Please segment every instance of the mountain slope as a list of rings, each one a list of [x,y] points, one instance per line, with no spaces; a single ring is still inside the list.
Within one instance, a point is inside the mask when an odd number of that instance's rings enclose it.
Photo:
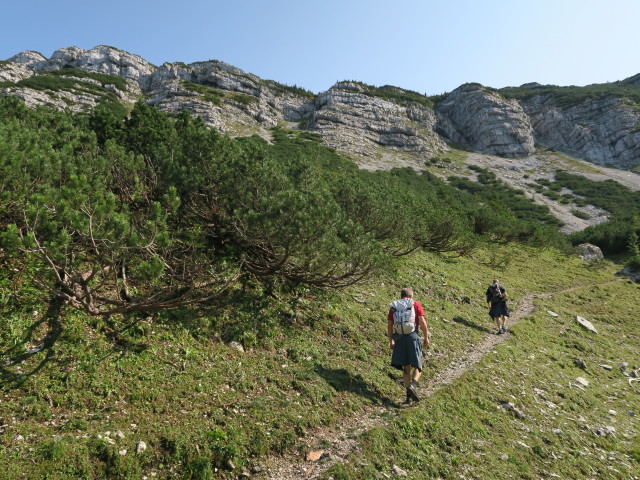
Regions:
[[[204,118],[207,124],[229,134],[245,136],[256,133],[268,137],[268,129],[278,124],[307,128],[320,134],[326,144],[379,168],[393,166],[393,152],[409,153],[413,167],[419,168],[425,160],[447,151],[450,142],[462,144],[477,152],[510,158],[525,157],[533,153],[535,143],[602,165],[631,169],[640,165],[640,86],[634,77],[616,83],[583,87],[561,87],[532,85],[498,91],[475,84],[464,85],[444,96],[431,98],[396,87],[374,87],[356,82],[341,82],[318,95],[257,77],[225,63],[213,60],[189,64],[169,63],[156,67],[137,56],[106,45],[89,50],[70,47],[57,50],[49,60],[37,52],[22,52],[0,64],[0,90],[3,95],[19,96],[29,105],[49,104],[81,112],[105,101],[129,103],[139,98],[165,111],[176,112],[186,109]],[[112,83],[105,77],[80,77],[76,70],[111,76]],[[80,83],[91,84],[84,89]]]
[[[640,404],[631,373],[638,368],[638,334],[634,318],[640,290],[630,281],[610,282],[617,265],[606,263],[598,270],[575,257],[534,249],[502,247],[503,269],[482,264],[494,254],[490,249],[479,251],[476,259],[419,254],[406,259],[398,271],[328,299],[301,299],[296,316],[276,323],[268,311],[262,311],[260,325],[225,324],[240,331],[244,352],[217,335],[215,308],[136,319],[91,319],[43,302],[41,295],[23,283],[18,297],[2,281],[2,319],[12,319],[2,330],[2,376],[0,456],[6,480],[22,478],[114,478],[274,478],[280,455],[293,455],[308,472],[297,470],[280,478],[308,479],[315,461],[305,459],[309,452],[325,451],[333,454],[318,461],[332,468],[316,467],[322,478],[374,478],[392,474],[394,464],[413,478],[495,478],[496,472],[522,479],[543,477],[629,479],[639,472],[638,441]],[[419,391],[425,396],[415,408],[399,411],[396,406],[403,398],[399,375],[390,367],[383,314],[388,303],[406,285],[413,285],[426,310],[432,341]],[[534,312],[521,317],[508,336],[475,366],[466,361],[492,337],[483,291],[497,272],[509,290],[514,314],[524,312],[525,299],[532,293],[539,295]],[[469,370],[446,386],[439,377],[464,362]],[[347,428],[364,415],[373,415],[372,424],[383,427],[353,431]],[[577,314],[594,322],[598,335],[584,330],[573,320]],[[525,416],[521,419],[499,406],[509,401]],[[338,448],[346,439],[357,446],[352,455]],[[328,430],[338,431],[335,443],[323,434]],[[579,385],[578,376],[590,381],[587,387]]]

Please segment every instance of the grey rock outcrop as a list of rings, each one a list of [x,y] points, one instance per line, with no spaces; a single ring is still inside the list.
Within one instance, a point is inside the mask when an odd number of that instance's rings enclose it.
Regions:
[[[611,97],[586,101],[577,105],[566,107],[559,107],[552,96],[536,96],[522,104],[533,126],[537,143],[580,157],[597,164],[630,169],[640,164],[640,110],[626,99]]]
[[[578,324],[584,328],[589,331],[597,334],[598,333],[596,329],[591,322],[587,320],[580,316],[576,316],[575,319]]]
[[[146,92],[148,96],[147,102],[165,111],[176,112],[187,109],[202,117],[207,125],[232,134],[251,134],[278,125],[281,121],[295,122],[311,115],[314,111],[313,99],[288,92],[284,87],[274,82],[266,82],[255,76],[223,62],[209,61],[187,65],[175,63],[165,63],[150,77]]]
[[[43,57],[35,52],[25,52],[16,56],[22,60],[18,61],[36,72],[59,70],[66,68],[77,68],[86,71],[120,76],[137,84],[144,90],[149,77],[157,68],[141,57],[109,46],[99,46],[86,50],[73,46],[56,50],[48,60],[39,57]]]
[[[455,132],[451,132],[452,140],[468,145],[475,150],[484,153],[511,158],[528,156],[534,152],[533,128],[526,114],[519,103],[515,100],[507,100],[477,84],[468,84],[460,87],[452,92],[438,105],[437,110],[449,119],[455,128]]]
[[[19,53],[8,59],[8,61],[17,64],[21,65],[32,70],[36,69],[38,65],[47,63],[47,58],[40,53],[35,51],[25,51]]]
[[[618,272],[616,272],[616,276],[621,277],[627,277],[635,282],[640,283],[640,271],[635,270],[632,268],[628,266],[625,267],[625,268]]]
[[[17,54],[9,59],[8,64],[0,65],[1,77],[17,85],[0,89],[1,94],[14,96],[23,99],[28,106],[47,105],[76,112],[82,112],[94,108],[108,92],[115,94],[122,103],[133,103],[142,93],[140,86],[146,83],[150,74],[156,68],[138,56],[111,47],[99,46],[89,50],[84,50],[77,47],[68,47],[55,51],[49,60],[38,52],[28,51]],[[60,75],[59,78],[72,79],[71,85],[53,91],[21,85],[21,81],[39,74],[58,71],[66,68],[121,77],[126,80],[126,87],[119,87],[114,84],[104,83],[91,78],[80,78],[70,75]],[[92,84],[99,89],[89,89],[79,88],[83,84]]]
[[[315,110],[312,121],[309,125],[310,129],[320,134],[326,144],[339,150],[365,157],[374,157],[379,154],[381,149],[421,154],[429,157],[439,152],[448,150],[446,143],[433,130],[439,119],[431,108],[414,105],[406,107],[395,102],[365,94],[362,86],[353,82],[340,82],[327,91],[319,94],[315,102]]]
[[[15,83],[26,78],[29,78],[33,73],[27,68],[17,63],[4,63],[0,65],[0,82],[10,82]]]

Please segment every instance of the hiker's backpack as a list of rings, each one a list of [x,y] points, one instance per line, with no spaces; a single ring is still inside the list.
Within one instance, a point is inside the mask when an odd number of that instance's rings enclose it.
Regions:
[[[491,285],[490,288],[490,300],[492,304],[494,304],[498,303],[503,300],[503,295],[501,291],[501,286],[499,285]]]
[[[402,334],[409,334],[416,330],[416,318],[414,305],[414,301],[410,298],[404,298],[402,299],[391,302],[390,307],[393,313],[394,327],[395,333]]]

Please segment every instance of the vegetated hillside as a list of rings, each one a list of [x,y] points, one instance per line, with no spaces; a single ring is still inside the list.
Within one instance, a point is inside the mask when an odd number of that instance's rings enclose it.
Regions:
[[[0,104],[0,188],[2,243],[0,254],[0,322],[2,388],[0,454],[7,478],[234,478],[243,474],[267,479],[278,470],[278,455],[301,455],[331,446],[318,443],[319,432],[380,408],[386,427],[362,435],[365,460],[314,467],[324,478],[374,478],[391,472],[394,464],[420,479],[425,475],[457,478],[469,468],[478,479],[517,467],[522,478],[569,472],[571,468],[624,479],[638,467],[635,383],[627,375],[637,368],[637,335],[633,325],[638,286],[613,276],[619,266],[607,262],[593,268],[571,254],[569,240],[558,232],[554,218],[480,168],[469,170],[484,179],[474,192],[456,188],[432,174],[406,169],[365,172],[306,132],[273,128],[271,145],[258,137],[230,139],[185,113],[173,117],[138,102],[130,113],[104,106],[85,117],[43,108],[34,111],[14,100],[3,98]],[[398,411],[397,402],[402,399],[397,372],[391,370],[385,332],[385,309],[403,286],[411,285],[426,305],[433,338],[425,381],[459,360],[492,333],[484,301],[485,285],[498,275],[509,288],[515,310],[528,293],[552,296],[561,319],[547,322],[535,316],[520,320],[505,345],[524,350],[511,363],[527,358],[548,384],[523,384],[509,371],[491,391],[482,371],[495,378],[497,370],[474,367],[468,374],[485,379],[479,388],[453,383],[438,419],[451,417],[451,399],[481,396],[471,413],[445,424],[412,415],[428,415],[441,390],[410,412]],[[574,418],[574,403],[588,408],[583,421],[557,426],[538,412],[534,388],[549,393],[548,400]],[[531,413],[529,425],[496,413],[496,406],[523,391],[522,409]],[[577,351],[594,380],[585,391],[573,385]],[[468,452],[493,456],[495,449],[506,450],[499,465],[468,461]],[[591,319],[600,330],[597,338],[570,323],[575,314]],[[601,453],[606,452],[614,470],[602,465]],[[566,461],[552,466],[547,459],[563,455]],[[617,370],[596,369],[605,360]],[[516,438],[529,448],[514,451]],[[460,429],[467,421],[476,437]],[[550,344],[541,352],[538,337]],[[527,429],[528,444],[518,428]]]
[[[496,474],[518,478],[633,478],[640,469],[638,445],[638,386],[629,375],[638,368],[638,336],[635,316],[640,294],[637,284],[614,280],[615,265],[607,263],[595,268],[574,257],[567,257],[548,250],[506,246],[479,250],[474,258],[415,253],[391,272],[345,292],[331,296],[304,295],[287,304],[268,297],[237,297],[234,308],[212,306],[144,317],[90,318],[45,301],[40,292],[14,276],[2,280],[2,429],[0,448],[4,478],[182,478],[235,478],[245,470],[253,478],[304,478],[315,462],[303,460],[310,451],[331,453],[318,462],[318,472],[327,461],[336,462],[320,478],[373,478],[391,474],[394,464],[408,473],[408,478],[495,478]],[[505,341],[453,384],[442,387],[410,410],[397,410],[403,395],[397,371],[390,368],[385,329],[386,306],[402,286],[412,285],[426,308],[432,339],[420,392],[444,369],[464,359],[494,329],[483,302],[486,285],[496,274],[509,288],[512,309],[517,312],[526,293],[538,293],[535,312],[519,321]],[[320,432],[373,416],[385,423],[352,439],[360,447],[348,458],[318,439]],[[271,477],[279,469],[278,454],[299,467],[290,477]],[[577,314],[591,320],[599,334],[585,331],[573,320]],[[499,407],[507,401],[525,416],[522,419]],[[244,344],[244,353],[224,341],[231,337]],[[503,267],[482,264],[497,256]],[[584,387],[577,378],[589,380]]]

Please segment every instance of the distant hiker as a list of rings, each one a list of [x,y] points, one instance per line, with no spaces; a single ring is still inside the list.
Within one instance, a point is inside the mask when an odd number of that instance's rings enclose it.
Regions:
[[[391,365],[396,368],[403,371],[403,382],[406,389],[406,403],[420,400],[417,391],[417,384],[422,372],[422,348],[427,348],[430,342],[428,329],[422,305],[413,299],[413,289],[404,287],[401,292],[401,299],[391,302],[387,318],[388,322],[387,328],[388,338],[392,352]],[[419,327],[423,334],[422,342],[418,333]]]
[[[507,332],[507,329],[505,323],[510,314],[509,308],[507,304],[507,293],[505,288],[499,284],[499,279],[494,279],[492,284],[487,288],[486,295],[489,311],[489,316],[495,320],[498,329],[497,334],[503,334]]]

